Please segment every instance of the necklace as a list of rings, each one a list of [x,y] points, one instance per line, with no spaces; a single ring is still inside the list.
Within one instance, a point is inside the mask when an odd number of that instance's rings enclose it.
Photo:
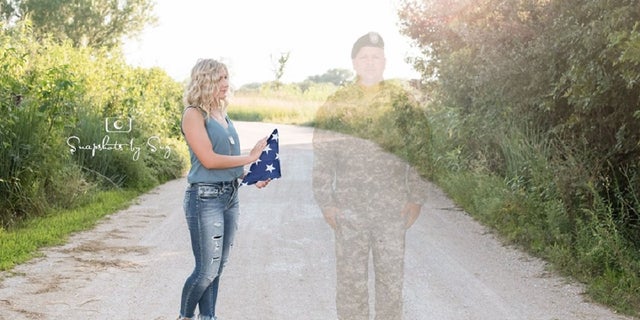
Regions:
[[[215,120],[226,130],[229,128],[229,124],[227,123],[226,118],[221,108],[217,108],[213,110],[210,110],[210,116]],[[236,144],[235,140],[231,134],[232,133],[228,133],[228,140],[231,145],[235,145]]]
[[[227,125],[226,118],[224,115],[222,110],[218,108],[217,108],[213,110],[210,110],[210,116],[225,128],[227,128]]]

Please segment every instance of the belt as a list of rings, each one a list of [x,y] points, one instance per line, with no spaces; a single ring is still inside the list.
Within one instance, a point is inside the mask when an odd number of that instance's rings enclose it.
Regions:
[[[191,183],[190,185],[191,187],[204,186],[227,187],[226,186],[238,187],[239,183],[237,179],[235,179],[230,181],[210,182],[203,182]]]

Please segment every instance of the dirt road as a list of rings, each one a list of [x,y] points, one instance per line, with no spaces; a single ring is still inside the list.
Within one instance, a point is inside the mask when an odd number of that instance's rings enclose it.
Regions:
[[[186,180],[180,179],[165,184],[140,197],[134,205],[109,217],[92,230],[73,235],[66,245],[44,250],[43,256],[2,275],[0,281],[0,319],[81,319],[130,320],[176,319],[178,310],[181,286],[192,265],[187,231],[183,216],[182,199]],[[218,312],[224,320],[336,320],[334,301],[335,285],[333,233],[324,222],[312,196],[310,174],[313,155],[310,143],[311,129],[291,126],[237,123],[244,147],[252,146],[258,136],[268,134],[276,126],[280,133],[283,179],[275,181],[267,188],[241,187],[241,220],[236,245],[222,279]],[[430,186],[430,196],[420,218],[407,234],[405,285],[405,320],[478,320],[627,319],[587,300],[583,294],[583,288],[547,271],[544,263],[503,245],[489,232],[460,210],[435,187]]]

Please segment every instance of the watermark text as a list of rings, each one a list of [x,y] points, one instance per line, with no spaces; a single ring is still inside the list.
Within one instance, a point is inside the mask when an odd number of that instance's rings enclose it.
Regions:
[[[141,145],[136,143],[134,137],[125,142],[121,142],[117,140],[112,140],[110,135],[105,135],[101,142],[97,142],[83,143],[79,137],[75,136],[71,136],[67,138],[66,142],[69,147],[69,151],[73,154],[80,151],[91,152],[91,157],[95,157],[96,153],[106,151],[131,152],[133,161],[138,160],[142,151],[147,150],[153,153],[162,152],[165,159],[169,158],[171,154],[171,147],[167,145],[163,145],[159,136],[151,136]]]

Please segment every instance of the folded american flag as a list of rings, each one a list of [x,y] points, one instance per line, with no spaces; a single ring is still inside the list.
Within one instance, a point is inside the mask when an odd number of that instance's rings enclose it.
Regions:
[[[247,174],[245,176],[242,181],[242,185],[251,185],[257,182],[272,179],[276,179],[281,177],[281,172],[279,156],[279,139],[278,130],[274,129],[267,141],[267,145],[259,158],[256,162],[252,163]]]

